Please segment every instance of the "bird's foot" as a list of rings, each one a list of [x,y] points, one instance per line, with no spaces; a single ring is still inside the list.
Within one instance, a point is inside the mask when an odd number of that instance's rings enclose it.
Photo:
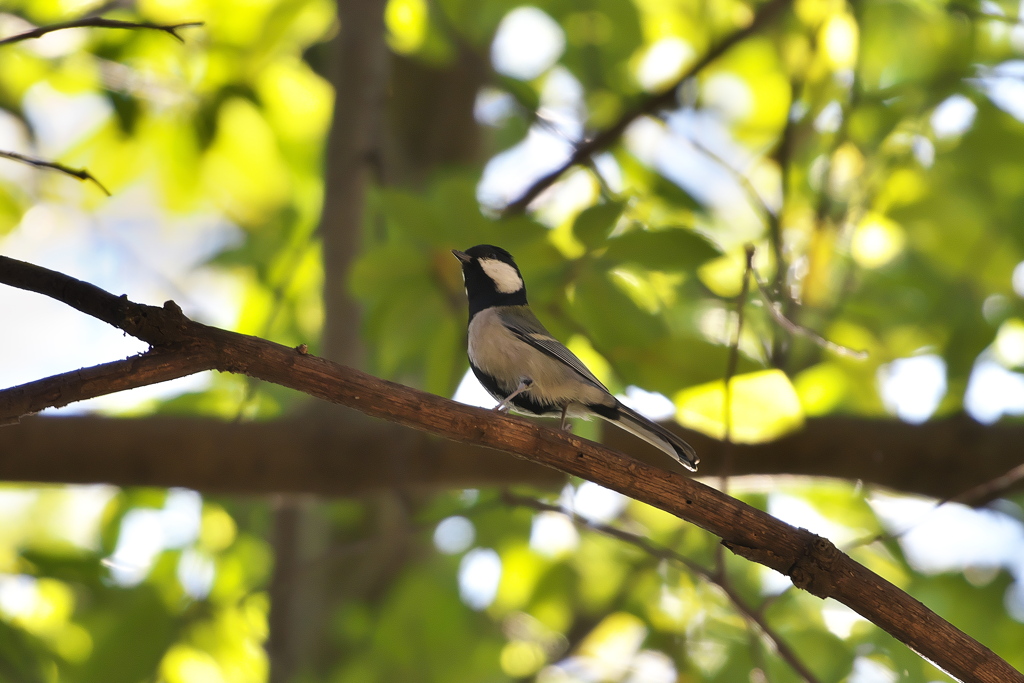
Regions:
[[[572,434],[572,423],[567,422],[567,418],[568,404],[562,409],[560,425],[559,430],[568,432]]]
[[[512,399],[514,398],[530,387],[533,383],[532,378],[526,377],[522,377],[516,389],[503,400],[501,402],[495,409],[496,412],[503,413],[507,413],[510,408]]]

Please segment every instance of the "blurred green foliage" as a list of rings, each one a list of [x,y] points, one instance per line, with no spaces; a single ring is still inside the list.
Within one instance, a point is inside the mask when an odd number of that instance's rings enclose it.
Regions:
[[[591,165],[570,172],[523,217],[493,219],[500,206],[481,206],[485,164],[545,133],[548,147],[599,131],[676,78],[701,53],[749,21],[757,7],[738,0],[545,0],[533,3],[560,27],[565,49],[541,75],[525,81],[487,69],[485,95],[501,106],[480,125],[481,149],[456,165],[419,169],[415,183],[386,174],[369,191],[362,250],[347,283],[362,305],[369,371],[450,396],[465,372],[463,283],[450,249],[495,242],[517,256],[537,315],[617,392],[633,385],[668,396],[681,423],[720,437],[724,431],[724,375],[749,242],[756,247],[754,264],[784,314],[869,357],[858,361],[778,328],[755,293],[747,298],[737,374],[731,386],[733,438],[756,443],[798,428],[805,418],[834,413],[886,416],[878,376],[891,361],[932,353],[944,362],[946,388],[936,415],[960,412],[973,367],[984,353],[1011,370],[1024,366],[1024,303],[1012,280],[1024,257],[1024,131],[1018,87],[1024,34],[1015,3],[799,0],[775,24],[742,42],[680,89],[680,109],[661,118],[643,118]],[[16,139],[70,167],[85,167],[116,194],[146,185],[163,213],[212,213],[237,226],[243,236],[208,259],[237,285],[237,330],[314,348],[323,320],[318,222],[322,202],[324,150],[333,107],[325,44],[339,29],[330,0],[143,0],[106,17],[157,22],[204,21],[203,28],[183,29],[184,44],[158,31],[76,30],[0,47],[0,105]],[[802,678],[722,587],[677,563],[572,524],[560,514],[510,505],[494,491],[411,497],[401,502],[400,552],[378,552],[377,499],[317,504],[330,530],[324,564],[352,582],[328,608],[321,657],[301,670],[299,681],[796,681]],[[166,491],[6,486],[0,495],[0,681],[95,681],[244,682],[265,680],[271,558],[268,504],[192,498],[192,520],[175,517]],[[948,680],[907,648],[842,608],[773,582],[764,568],[722,554],[711,535],[636,502],[612,501],[607,522],[682,556],[720,579],[819,680]],[[1006,569],[926,574],[909,561],[871,505],[870,492],[847,482],[787,482],[741,491],[741,497],[763,509],[778,495],[801,500],[860,561],[910,592],[1022,669],[1024,628],[1004,606],[1013,581]],[[509,0],[389,0],[385,17],[394,54],[441,72],[455,69],[463,52],[484,64],[501,21],[520,4]],[[266,419],[296,407],[295,395],[220,375],[209,389],[154,405],[154,411]],[[0,178],[0,235],[14,231],[31,207],[50,202],[98,209],[105,200],[94,188],[53,173],[12,171]],[[48,146],[33,107],[40,103],[99,110],[99,122],[66,146]],[[68,19],[88,8],[65,0],[8,0],[1,11],[6,31]],[[499,558],[494,597],[477,604],[459,588],[472,560]],[[119,555],[140,523],[158,536],[148,555]],[[443,552],[440,528],[456,517],[471,535]],[[369,549],[349,564],[327,561],[347,544]],[[589,486],[575,481],[562,495],[579,503]],[[552,501],[552,491],[525,492]]]

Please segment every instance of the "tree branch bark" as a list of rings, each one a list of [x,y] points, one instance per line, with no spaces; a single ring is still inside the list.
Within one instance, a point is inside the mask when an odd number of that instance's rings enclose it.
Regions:
[[[795,585],[819,597],[831,597],[848,606],[959,679],[985,683],[1024,683],[1024,676],[993,653],[886,580],[852,560],[824,538],[786,524],[765,513],[678,473],[660,469],[598,444],[515,417],[464,405],[378,378],[272,342],[211,327],[189,320],[170,302],[163,308],[139,305],[59,273],[0,256],[0,282],[32,290],[54,292],[57,298],[113,324],[161,347],[159,351],[192,366],[207,364],[221,371],[241,373],[355,409],[367,415],[456,441],[504,451],[565,473],[585,478],[689,521],[720,537],[724,545],[735,553],[790,576]],[[4,401],[12,389],[0,394]]]

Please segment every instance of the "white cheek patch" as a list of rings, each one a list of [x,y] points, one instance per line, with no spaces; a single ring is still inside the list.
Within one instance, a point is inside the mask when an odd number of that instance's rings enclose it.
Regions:
[[[505,294],[510,294],[518,291],[523,288],[523,281],[513,266],[494,259],[480,259],[479,263],[486,275],[493,281],[498,292]]]

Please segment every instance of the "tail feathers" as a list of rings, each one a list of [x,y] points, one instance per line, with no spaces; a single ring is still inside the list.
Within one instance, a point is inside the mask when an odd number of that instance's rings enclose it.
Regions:
[[[665,452],[676,460],[687,469],[696,472],[699,461],[696,451],[685,441],[667,429],[651,421],[620,403],[618,407],[618,419],[610,420],[625,430]]]

